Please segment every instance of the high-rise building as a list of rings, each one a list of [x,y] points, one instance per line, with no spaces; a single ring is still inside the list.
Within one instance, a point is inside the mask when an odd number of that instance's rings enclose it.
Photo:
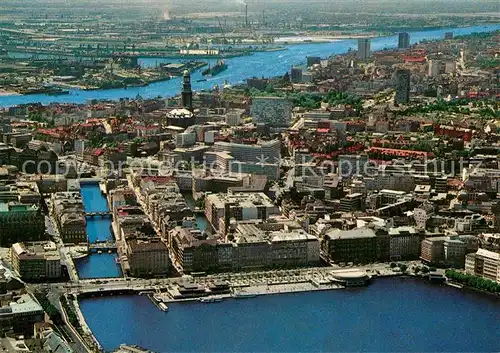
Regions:
[[[398,43],[398,48],[401,49],[408,49],[410,46],[410,38],[409,33],[405,32],[401,32],[400,34],[399,32]]]
[[[281,153],[281,142],[278,140],[272,140],[270,141],[260,141],[254,144],[244,144],[219,141],[214,143],[212,150],[216,152],[227,152],[235,159],[242,162],[259,163],[263,162],[270,163],[276,163],[280,161]]]
[[[182,106],[188,109],[192,109],[192,94],[191,81],[190,74],[188,70],[186,70],[183,75],[183,79],[182,98]]]
[[[358,39],[358,50],[357,55],[358,59],[363,60],[365,60],[371,56],[370,42],[370,38],[362,38]]]
[[[291,82],[294,83],[301,83],[302,81],[302,68],[298,67],[292,67],[291,70]]]
[[[400,104],[408,103],[410,99],[410,71],[405,69],[398,69],[395,74],[395,90],[396,88],[395,103]]]
[[[321,57],[312,56],[308,56],[307,59],[307,65],[308,67],[312,67],[313,65],[317,65],[321,64]]]

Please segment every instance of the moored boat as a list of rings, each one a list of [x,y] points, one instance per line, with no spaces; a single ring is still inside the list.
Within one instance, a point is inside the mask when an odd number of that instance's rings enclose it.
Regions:
[[[168,307],[165,303],[161,302],[158,305],[161,310],[165,312],[167,312],[169,308]]]
[[[251,293],[234,293],[233,296],[233,298],[237,299],[252,298],[256,297],[258,295]]]
[[[204,303],[211,303],[215,302],[214,298],[201,298],[200,297],[199,302]]]
[[[228,67],[224,60],[221,59],[217,61],[217,63],[212,67],[210,67],[203,71],[202,74],[204,76],[214,76],[218,74],[223,71],[227,70]]]

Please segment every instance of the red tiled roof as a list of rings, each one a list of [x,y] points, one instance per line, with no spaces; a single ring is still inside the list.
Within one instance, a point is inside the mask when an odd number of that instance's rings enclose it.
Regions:
[[[405,157],[413,156],[418,157],[432,157],[434,153],[430,152],[419,151],[409,150],[403,150],[387,148],[375,147],[370,147],[368,151],[369,152],[374,152],[383,153],[383,154],[396,156]]]
[[[426,58],[421,56],[403,56],[403,60],[408,63],[413,62],[421,63],[426,61]]]

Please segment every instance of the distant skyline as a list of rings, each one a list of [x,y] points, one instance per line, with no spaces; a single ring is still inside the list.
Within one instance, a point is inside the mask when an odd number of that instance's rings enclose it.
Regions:
[[[306,2],[302,0],[247,0],[250,9],[255,6],[261,10],[264,5],[270,9],[277,9],[284,6],[310,11],[312,3],[316,6],[315,10],[327,10],[331,11],[369,13],[378,10],[382,10],[393,13],[460,13],[469,12],[500,13],[500,8],[497,0],[480,0],[476,1],[466,0],[411,0],[402,2],[398,0],[358,0],[354,2],[349,0],[310,0]],[[41,4],[74,7],[106,7],[118,4],[124,4],[134,7],[141,7],[145,5],[161,8],[175,9],[184,13],[206,11],[239,11],[244,4],[244,0],[115,0],[2,0],[0,8],[19,7]]]

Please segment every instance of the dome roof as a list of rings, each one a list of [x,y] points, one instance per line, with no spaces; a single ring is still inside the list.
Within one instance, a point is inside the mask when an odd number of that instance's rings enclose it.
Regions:
[[[193,117],[193,113],[187,109],[183,108],[176,108],[178,109],[174,109],[167,113],[167,116],[171,118],[189,118]]]

